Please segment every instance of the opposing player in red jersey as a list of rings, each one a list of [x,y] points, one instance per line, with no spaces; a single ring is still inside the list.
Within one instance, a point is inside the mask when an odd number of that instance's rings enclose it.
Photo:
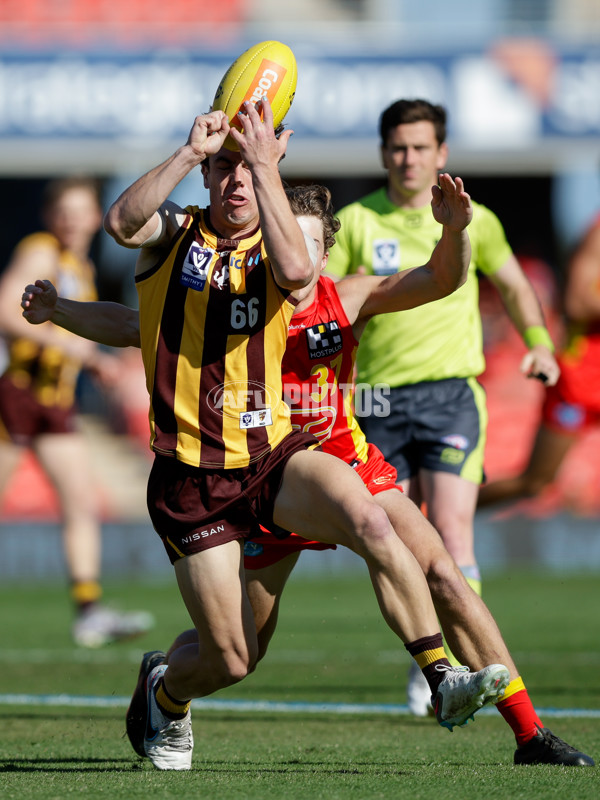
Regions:
[[[516,735],[515,763],[594,764],[590,757],[566,744],[543,726],[532,705],[524,685],[491,614],[479,596],[470,587],[434,529],[396,484],[396,470],[386,462],[378,449],[367,443],[352,407],[352,379],[355,355],[362,331],[373,314],[400,310],[428,301],[431,288],[426,285],[437,278],[431,270],[416,269],[411,276],[401,272],[393,283],[380,277],[355,276],[336,283],[320,274],[327,264],[328,250],[333,244],[340,223],[334,218],[329,191],[321,186],[305,186],[286,189],[290,205],[303,231],[315,240],[318,255],[314,278],[303,291],[289,326],[288,340],[282,366],[283,384],[294,427],[315,434],[324,450],[349,462],[387,514],[399,536],[413,553],[425,574],[443,630],[454,652],[474,670],[491,660],[499,660],[509,668],[511,681],[498,708]],[[257,627],[260,657],[264,656],[276,626],[279,606],[284,587],[302,550],[333,547],[292,534],[283,540],[263,529],[262,534],[244,542],[246,584]],[[79,333],[112,345],[139,345],[136,326],[137,312],[104,304],[84,307],[56,297],[51,288],[40,282],[37,288],[28,285],[23,296],[22,306],[34,322],[47,317],[48,312],[40,307],[47,301],[53,321]],[[195,640],[196,632],[192,629],[181,635],[165,658],[180,646]],[[161,662],[164,653],[147,654]],[[385,386],[380,389],[385,400]]]
[[[561,373],[557,384],[547,388],[538,430],[528,463],[522,474],[497,480],[482,486],[479,493],[478,507],[536,496],[554,481],[569,450],[582,435],[593,427],[600,425],[600,213],[588,229],[569,260],[565,301],[565,309],[568,320],[567,343],[557,358]]]

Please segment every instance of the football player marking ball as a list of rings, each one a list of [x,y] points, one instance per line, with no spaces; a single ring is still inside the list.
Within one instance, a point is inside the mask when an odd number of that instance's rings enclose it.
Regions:
[[[218,86],[212,106],[212,110],[222,110],[226,113],[231,126],[241,130],[243,126],[239,119],[238,114],[246,101],[255,104],[267,95],[273,114],[273,123],[275,129],[280,125],[290,108],[294,98],[297,81],[297,66],[294,54],[288,46],[277,41],[266,41],[254,45],[239,56],[228,69]],[[232,137],[228,136],[223,144],[226,148],[237,151],[239,149]]]

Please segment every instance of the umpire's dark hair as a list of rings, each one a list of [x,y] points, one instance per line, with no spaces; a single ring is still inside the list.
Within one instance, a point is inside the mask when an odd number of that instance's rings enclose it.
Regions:
[[[433,124],[437,141],[440,145],[446,140],[446,132],[447,112],[443,106],[433,104],[423,99],[402,99],[395,102],[382,112],[379,124],[379,130],[382,146],[386,145],[388,136],[391,130],[400,124],[408,124],[427,120]]]

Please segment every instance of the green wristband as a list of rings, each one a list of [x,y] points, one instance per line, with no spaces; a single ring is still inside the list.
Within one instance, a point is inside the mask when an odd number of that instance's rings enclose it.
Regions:
[[[539,325],[541,326],[530,326],[525,329],[523,337],[526,346],[530,349],[538,345],[544,346],[550,350],[550,352],[554,352],[555,348],[549,333],[546,327]]]

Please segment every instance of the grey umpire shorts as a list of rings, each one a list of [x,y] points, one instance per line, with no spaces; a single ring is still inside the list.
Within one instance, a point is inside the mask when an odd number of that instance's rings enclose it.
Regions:
[[[360,422],[369,442],[379,447],[387,461],[397,469],[399,481],[412,477],[422,469],[452,473],[477,484],[483,481],[483,462],[487,424],[486,393],[475,378],[451,378],[446,380],[426,382],[399,387],[391,387],[381,402],[381,389],[370,399],[363,394],[357,402],[370,412],[368,416],[360,416]]]

